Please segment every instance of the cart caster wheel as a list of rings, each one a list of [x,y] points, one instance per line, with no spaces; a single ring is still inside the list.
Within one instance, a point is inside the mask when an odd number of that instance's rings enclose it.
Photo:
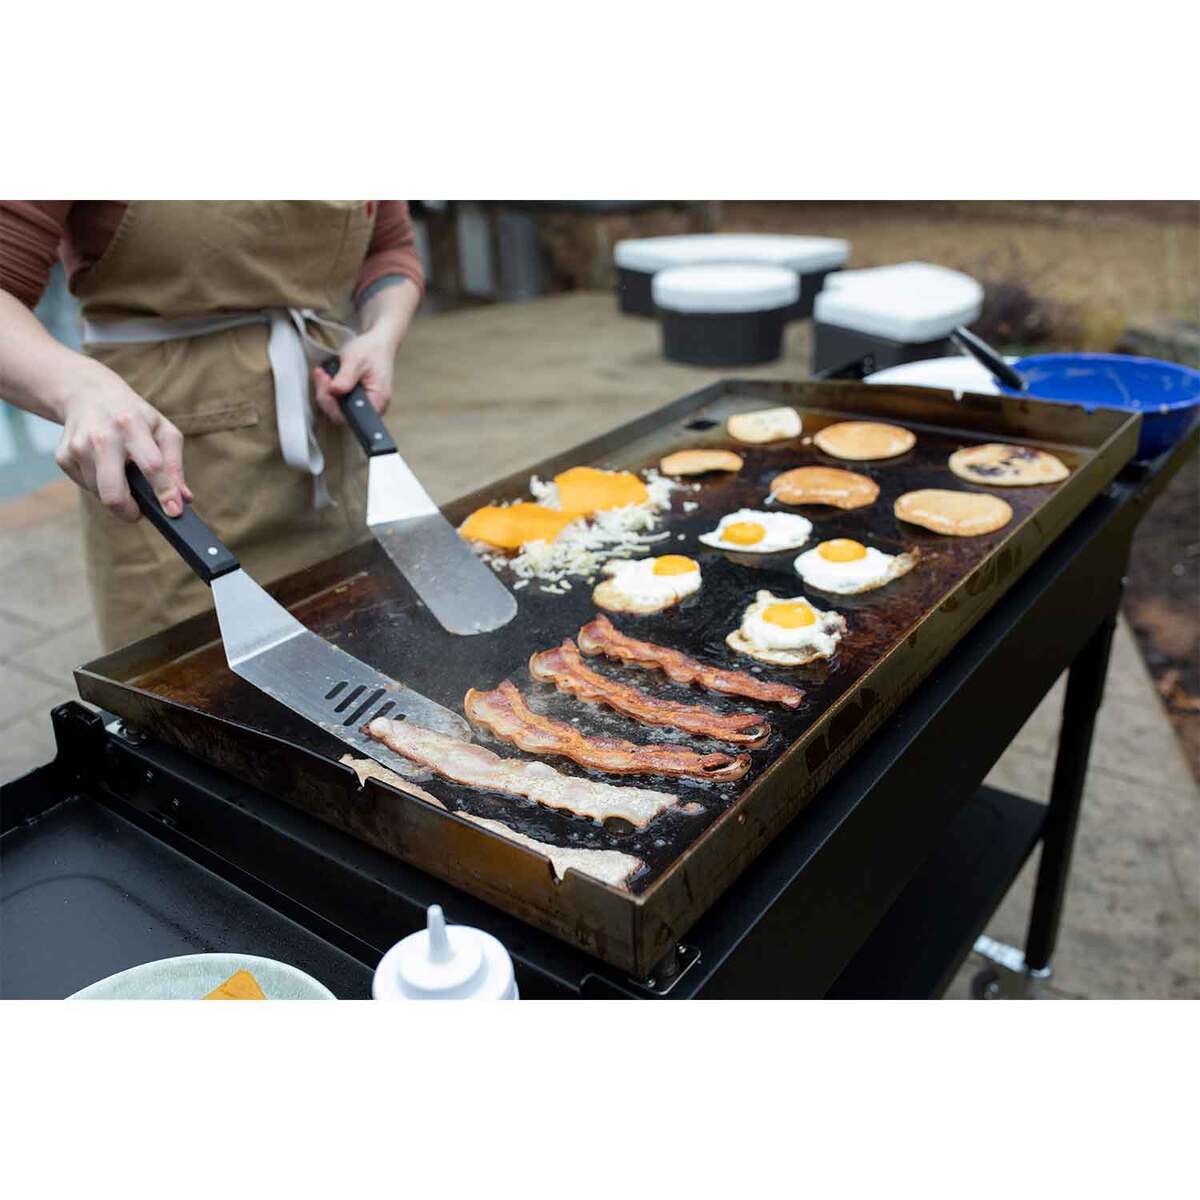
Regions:
[[[970,988],[972,999],[991,1000],[1002,998],[1002,987],[998,973],[993,968],[984,968],[975,974],[972,980]]]

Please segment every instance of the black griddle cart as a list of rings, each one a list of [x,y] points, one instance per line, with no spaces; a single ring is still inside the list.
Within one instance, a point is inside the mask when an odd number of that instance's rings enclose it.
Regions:
[[[60,998],[109,973],[155,958],[220,948],[277,957],[311,973],[343,998],[367,997],[374,965],[392,943],[423,924],[426,905],[440,902],[452,919],[496,934],[512,952],[523,997],[927,997],[941,995],[1030,853],[1042,847],[1037,887],[1025,951],[990,946],[997,965],[980,987],[1013,995],[1050,966],[1091,742],[1131,539],[1142,514],[1200,441],[1199,427],[1153,464],[1129,467],[1085,508],[875,731],[647,976],[638,979],[183,752],[72,701],[53,711],[58,757],[0,792],[0,996]],[[1070,671],[1053,789],[1048,804],[982,787],[980,782],[1062,671]]]

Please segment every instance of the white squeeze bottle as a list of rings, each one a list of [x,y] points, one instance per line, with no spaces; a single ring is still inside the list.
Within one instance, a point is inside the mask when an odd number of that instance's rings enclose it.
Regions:
[[[515,1000],[519,998],[511,959],[503,944],[490,934],[472,927],[446,924],[442,907],[433,904],[427,911],[427,927],[403,939],[389,950],[380,961],[374,975],[372,991],[374,1000],[416,1000],[439,999],[472,1000]]]

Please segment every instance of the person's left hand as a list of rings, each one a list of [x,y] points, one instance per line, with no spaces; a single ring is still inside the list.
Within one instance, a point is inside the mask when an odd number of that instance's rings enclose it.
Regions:
[[[381,414],[386,411],[391,399],[397,341],[378,330],[368,330],[347,342],[339,351],[340,369],[332,379],[320,365],[313,368],[315,402],[324,414],[337,424],[345,424],[338,400],[361,383],[373,407]]]

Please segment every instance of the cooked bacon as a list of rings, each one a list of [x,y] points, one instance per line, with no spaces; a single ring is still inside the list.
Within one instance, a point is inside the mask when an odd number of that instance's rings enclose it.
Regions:
[[[620,818],[641,829],[660,813],[677,805],[677,797],[668,793],[632,787],[620,787],[600,781],[564,775],[542,762],[503,758],[483,747],[417,726],[413,722],[377,718],[366,727],[366,731],[401,756],[425,766],[442,777],[478,789],[525,797],[548,807],[566,810],[602,823],[609,818]]]
[[[513,681],[507,680],[488,693],[472,689],[466,695],[463,708],[468,718],[503,739],[530,753],[567,757],[582,766],[616,774],[655,774],[673,777],[687,777],[725,782],[741,778],[749,770],[750,758],[746,753],[735,756],[720,752],[700,753],[685,747],[661,744],[640,744],[606,736],[588,737],[572,724],[531,711]]]
[[[792,709],[797,708],[803,700],[804,692],[800,689],[783,684],[761,680],[746,672],[717,668],[703,664],[678,651],[632,638],[616,629],[606,616],[600,615],[579,630],[578,646],[586,655],[603,655],[634,667],[662,670],[674,682],[685,685],[696,684],[710,691],[767,702],[775,702]]]
[[[554,683],[559,690],[576,696],[583,700],[605,705],[644,724],[676,728],[698,736],[749,746],[761,744],[770,735],[770,726],[765,718],[753,713],[723,713],[698,705],[688,705],[654,697],[628,685],[594,672],[584,663],[574,642],[567,638],[561,646],[534,654],[529,665],[532,676],[539,681]]]

